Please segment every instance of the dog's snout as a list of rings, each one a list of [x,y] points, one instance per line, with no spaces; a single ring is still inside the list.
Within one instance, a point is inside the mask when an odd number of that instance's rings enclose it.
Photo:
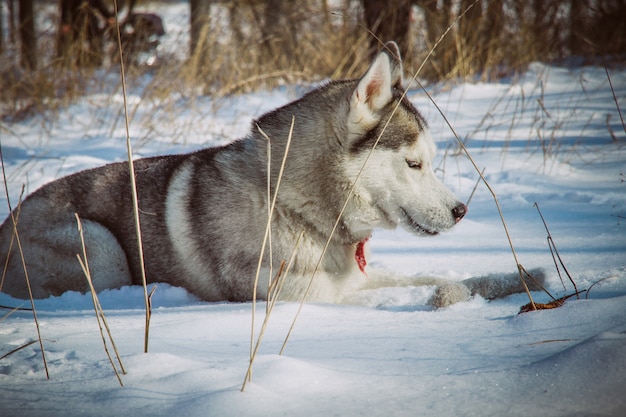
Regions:
[[[457,223],[466,215],[467,211],[467,207],[464,203],[459,203],[457,206],[452,209],[452,215],[454,216],[455,220]]]

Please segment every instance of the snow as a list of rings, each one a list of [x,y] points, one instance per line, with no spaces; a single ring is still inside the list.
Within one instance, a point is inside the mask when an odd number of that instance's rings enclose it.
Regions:
[[[280,302],[273,311],[253,369],[251,381],[241,393],[250,353],[251,303],[204,303],[179,288],[159,284],[154,295],[148,354],[143,353],[143,289],[134,287],[105,291],[99,296],[126,371],[121,388],[104,351],[90,296],[72,293],[35,302],[51,379],[46,379],[37,342],[0,360],[0,414],[4,416],[154,415],[425,416],[525,416],[626,416],[626,138],[604,67],[559,67],[536,63],[517,77],[498,82],[434,86],[429,90],[465,143],[497,195],[520,262],[528,269],[541,266],[548,274],[548,288],[557,298],[573,290],[568,280],[562,285],[549,252],[545,229],[534,203],[538,204],[564,262],[579,288],[590,292],[570,299],[560,308],[517,315],[520,307],[529,301],[524,293],[489,302],[480,297],[435,311],[425,305],[434,287],[394,286],[361,292],[359,305],[305,304],[282,356],[278,354],[299,305]],[[16,202],[23,184],[28,192],[68,173],[127,158],[120,92],[109,85],[106,92],[96,90],[54,115],[45,114],[2,125],[1,139],[12,203]],[[485,273],[511,273],[517,268],[491,195],[481,183],[473,197],[467,217],[451,232],[432,238],[418,238],[401,231],[377,231],[370,241],[370,264],[397,274],[427,276],[458,280]],[[167,105],[144,99],[141,85],[129,88],[130,103],[136,110],[130,127],[135,157],[182,152],[225,143],[245,134],[253,118],[300,96],[309,86],[292,86],[219,99],[209,97],[179,98]],[[412,86],[408,96],[426,117],[440,149],[436,171],[463,201],[468,198],[478,177],[468,160],[457,152],[453,135],[433,105],[420,90]],[[0,356],[37,338],[31,311],[4,312],[0,318]],[[626,70],[608,69],[619,104],[626,111]],[[0,293],[0,305],[30,307],[29,303]],[[256,330],[260,330],[265,305],[257,305]],[[551,301],[544,293],[533,293],[536,302]],[[0,215],[7,216],[6,198],[2,198]]]

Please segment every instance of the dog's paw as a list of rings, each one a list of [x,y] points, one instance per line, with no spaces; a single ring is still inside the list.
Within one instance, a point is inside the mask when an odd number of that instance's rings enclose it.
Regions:
[[[455,303],[469,300],[471,296],[470,289],[465,284],[458,282],[460,283],[451,283],[442,285],[436,288],[435,292],[427,303],[435,308],[446,307]]]

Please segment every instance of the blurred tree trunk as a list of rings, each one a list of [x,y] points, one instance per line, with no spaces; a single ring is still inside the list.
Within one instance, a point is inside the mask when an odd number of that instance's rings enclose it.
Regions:
[[[2,55],[4,51],[4,27],[3,22],[4,20],[3,9],[0,5],[0,55]]]
[[[569,32],[567,40],[570,54],[577,55],[583,52],[585,43],[586,33],[585,26],[585,12],[588,8],[587,0],[570,0]]]
[[[300,54],[298,50],[298,17],[297,12],[299,7],[303,7],[307,2],[303,2],[276,0],[263,0],[261,12],[256,14],[256,19],[261,36],[264,52],[261,57],[260,65],[265,65],[282,67],[288,63],[280,61],[286,57],[300,66],[305,65],[300,60]]]
[[[190,0],[190,56],[195,56],[199,57],[204,54],[206,47],[206,39],[205,39],[210,21],[210,0]]]
[[[482,21],[478,42],[480,46],[478,49],[478,58],[480,62],[480,70],[484,79],[490,79],[493,74],[498,72],[498,67],[503,61],[505,55],[502,50],[506,47],[506,40],[504,36],[505,20],[504,7],[503,0],[489,0]]]
[[[535,37],[534,43],[538,52],[538,59],[545,60],[549,60],[563,56],[563,51],[564,41],[561,36],[561,31],[564,30],[562,20],[559,20],[559,12],[561,1],[553,0],[534,0],[534,16],[533,33]]]
[[[462,0],[460,6],[460,13],[466,12],[459,21],[458,25],[459,29],[459,38],[456,47],[458,51],[457,55],[460,61],[456,66],[460,76],[465,76],[482,71],[484,67],[485,51],[487,45],[482,43],[481,34],[481,29],[483,25],[483,14],[482,3],[474,0]]]
[[[19,0],[19,31],[21,43],[21,62],[23,67],[29,70],[35,70],[37,67],[37,45],[34,20],[33,4],[33,0]]]
[[[67,59],[69,61],[73,40],[72,32],[73,33],[74,16],[75,10],[77,11],[79,6],[78,2],[74,0],[59,0],[60,16],[60,23],[57,34],[56,47],[56,52],[57,58]]]
[[[587,10],[587,16],[584,17],[586,25],[581,28],[571,28],[579,33],[580,42],[585,46],[582,53],[593,55],[606,55],[617,54],[618,59],[622,59],[626,53],[626,0],[596,0],[590,4]]]
[[[401,55],[405,56],[410,50],[410,44],[409,31],[412,1],[408,0],[390,0],[386,2],[378,0],[362,0],[365,22],[370,33],[370,45],[369,56],[374,56],[383,44],[389,41],[395,41],[399,46]]]
[[[99,0],[59,0],[60,16],[60,23],[57,34],[56,55],[64,65],[93,66],[100,66],[104,58],[105,39],[114,26],[115,17],[113,7],[113,1]],[[118,0],[118,7],[122,7],[127,3],[123,0]]]
[[[15,45],[16,39],[16,26],[15,28],[16,17],[14,0],[7,0],[8,6],[8,20],[9,40],[9,44]]]
[[[440,5],[438,0],[415,0],[415,3],[424,11],[426,28],[427,42],[428,48],[433,48],[439,39],[453,22],[453,0],[442,0]],[[455,65],[456,59],[456,48],[454,43],[453,34],[449,33],[441,42],[430,59],[430,63],[432,67],[431,73],[425,76],[432,78],[444,77],[451,72]]]

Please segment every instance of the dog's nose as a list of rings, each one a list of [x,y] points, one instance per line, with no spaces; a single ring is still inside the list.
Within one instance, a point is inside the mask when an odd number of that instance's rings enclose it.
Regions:
[[[467,207],[464,203],[459,203],[457,206],[452,209],[452,213],[457,223],[464,217],[467,212]]]

